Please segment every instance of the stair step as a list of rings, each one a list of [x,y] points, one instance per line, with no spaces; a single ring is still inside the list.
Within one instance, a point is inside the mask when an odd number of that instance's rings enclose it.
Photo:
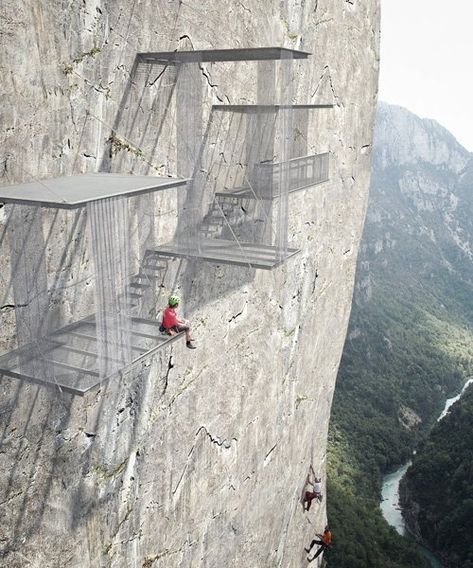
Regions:
[[[217,200],[220,201],[227,202],[225,201],[237,202],[240,198],[236,196],[228,195],[223,195],[221,194],[217,196]]]
[[[144,257],[142,262],[145,263],[162,263],[163,259],[164,258],[160,257],[158,253],[152,255],[151,254]],[[166,268],[163,266],[161,266],[162,269]]]
[[[146,279],[155,280],[160,276],[154,273],[150,273],[148,274],[143,272],[139,272],[133,277],[136,278],[141,278]]]
[[[150,287],[149,284],[145,284],[138,282],[131,282],[130,284],[129,282],[129,287],[141,289],[145,289]]]
[[[147,249],[144,254],[143,259],[144,260],[152,260],[167,261],[171,259],[169,257],[165,257],[159,254],[159,251],[158,251],[151,249]]]
[[[216,224],[220,225],[224,223],[225,221],[226,220],[221,217],[219,218],[211,217],[206,217],[204,221],[210,224]]]
[[[145,263],[143,263],[140,268],[152,270],[160,272],[166,270],[166,268],[158,265],[154,263],[160,262],[158,258],[154,259],[156,260],[152,260],[148,259]]]
[[[134,292],[131,292],[127,294],[129,298],[142,299],[142,294]]]

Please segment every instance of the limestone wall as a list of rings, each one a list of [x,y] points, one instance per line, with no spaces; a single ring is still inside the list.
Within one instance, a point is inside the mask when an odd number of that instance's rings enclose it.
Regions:
[[[174,261],[168,288],[177,288],[184,298],[183,310],[194,324],[199,350],[189,351],[178,342],[132,369],[123,377],[82,398],[2,377],[0,383],[0,561],[7,566],[70,567],[213,566],[264,567],[305,565],[304,547],[325,523],[325,505],[315,505],[307,515],[299,502],[310,463],[324,475],[326,438],[332,395],[350,312],[356,258],[367,204],[373,116],[377,94],[379,11],[377,0],[316,0],[219,2],[127,0],[108,1],[3,1],[0,26],[3,42],[0,65],[3,81],[0,172],[4,184],[85,171],[115,171],[177,175],[176,152],[170,130],[160,129],[161,95],[150,77],[129,78],[137,52],[185,49],[282,46],[311,51],[314,56],[298,69],[298,102],[334,102],[335,108],[312,115],[300,143],[307,153],[331,151],[331,181],[290,195],[289,244],[303,250],[286,264],[272,272],[202,262]],[[236,74],[203,64],[204,105],[220,101],[242,102],[241,93],[254,93],[254,77],[246,65]],[[166,239],[179,205],[177,198],[164,196],[159,209],[170,223],[156,221],[156,237]],[[6,297],[0,330],[1,348],[8,349],[18,307]],[[45,252],[52,272],[62,251],[60,242]],[[10,266],[2,250],[2,290],[6,290]],[[109,140],[114,131],[125,145]],[[1,217],[0,234],[5,234],[5,217]]]

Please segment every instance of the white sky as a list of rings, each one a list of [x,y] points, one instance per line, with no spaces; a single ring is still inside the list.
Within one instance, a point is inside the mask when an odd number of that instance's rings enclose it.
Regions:
[[[468,150],[473,151],[473,0],[382,0],[381,43],[380,100],[406,107],[417,115],[435,119],[451,132]]]

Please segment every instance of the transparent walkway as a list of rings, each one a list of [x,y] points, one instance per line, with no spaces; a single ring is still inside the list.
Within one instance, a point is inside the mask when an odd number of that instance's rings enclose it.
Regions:
[[[7,203],[19,203],[69,209],[80,207],[90,202],[117,197],[129,197],[164,190],[175,187],[185,186],[189,179],[148,176],[142,176],[127,174],[98,173],[81,174],[47,179],[0,187],[0,201]]]
[[[277,247],[256,243],[239,242],[221,239],[203,238],[196,243],[190,243],[186,244],[174,241],[155,248],[155,252],[158,256],[194,258],[215,263],[231,264],[261,269],[272,270],[297,253],[299,249],[289,248],[282,252]]]
[[[248,185],[218,192],[214,195],[224,197],[232,197],[244,199],[259,199],[268,200],[280,198],[280,186],[281,172],[284,168],[288,194],[329,181],[329,153],[324,153],[290,159],[283,163],[279,162],[273,163],[263,163],[255,165],[255,180],[252,186]]]
[[[168,64],[214,62],[263,61],[267,60],[296,59],[307,59],[311,54],[307,52],[278,47],[258,47],[254,48],[226,49],[214,49],[190,51],[154,52],[146,52],[138,53],[138,59],[144,62],[151,63],[162,62]]]
[[[58,387],[65,391],[78,395],[84,394],[113,376],[102,377],[99,368],[99,360],[97,334],[95,316],[92,316],[59,329],[33,343],[25,345],[0,357],[0,374],[30,381],[40,384]],[[128,364],[115,360],[113,365],[122,371],[165,345],[174,341],[183,335],[169,336],[159,333],[159,321],[130,317],[130,334],[131,360]],[[113,349],[108,349],[105,345],[105,351],[113,353]]]

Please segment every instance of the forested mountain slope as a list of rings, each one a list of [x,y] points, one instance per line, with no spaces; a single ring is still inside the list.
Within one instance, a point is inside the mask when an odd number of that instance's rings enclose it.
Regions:
[[[401,495],[409,525],[433,550],[443,558],[447,566],[469,568],[473,567],[473,388],[470,386],[446,416],[433,429],[426,443],[419,449],[401,485]]]
[[[377,112],[369,207],[357,268],[357,280],[349,330],[337,381],[330,434],[329,518],[339,538],[331,556],[330,566],[380,566],[369,556],[357,562],[352,552],[364,541],[372,557],[379,549],[378,562],[384,551],[386,566],[421,566],[410,552],[404,557],[395,551],[401,539],[385,526],[378,509],[381,476],[408,457],[417,441],[428,431],[448,393],[458,389],[473,367],[473,165],[471,154],[458,144],[452,135],[435,121],[420,119],[405,109],[381,103]],[[384,536],[387,529],[390,536],[390,545]]]

